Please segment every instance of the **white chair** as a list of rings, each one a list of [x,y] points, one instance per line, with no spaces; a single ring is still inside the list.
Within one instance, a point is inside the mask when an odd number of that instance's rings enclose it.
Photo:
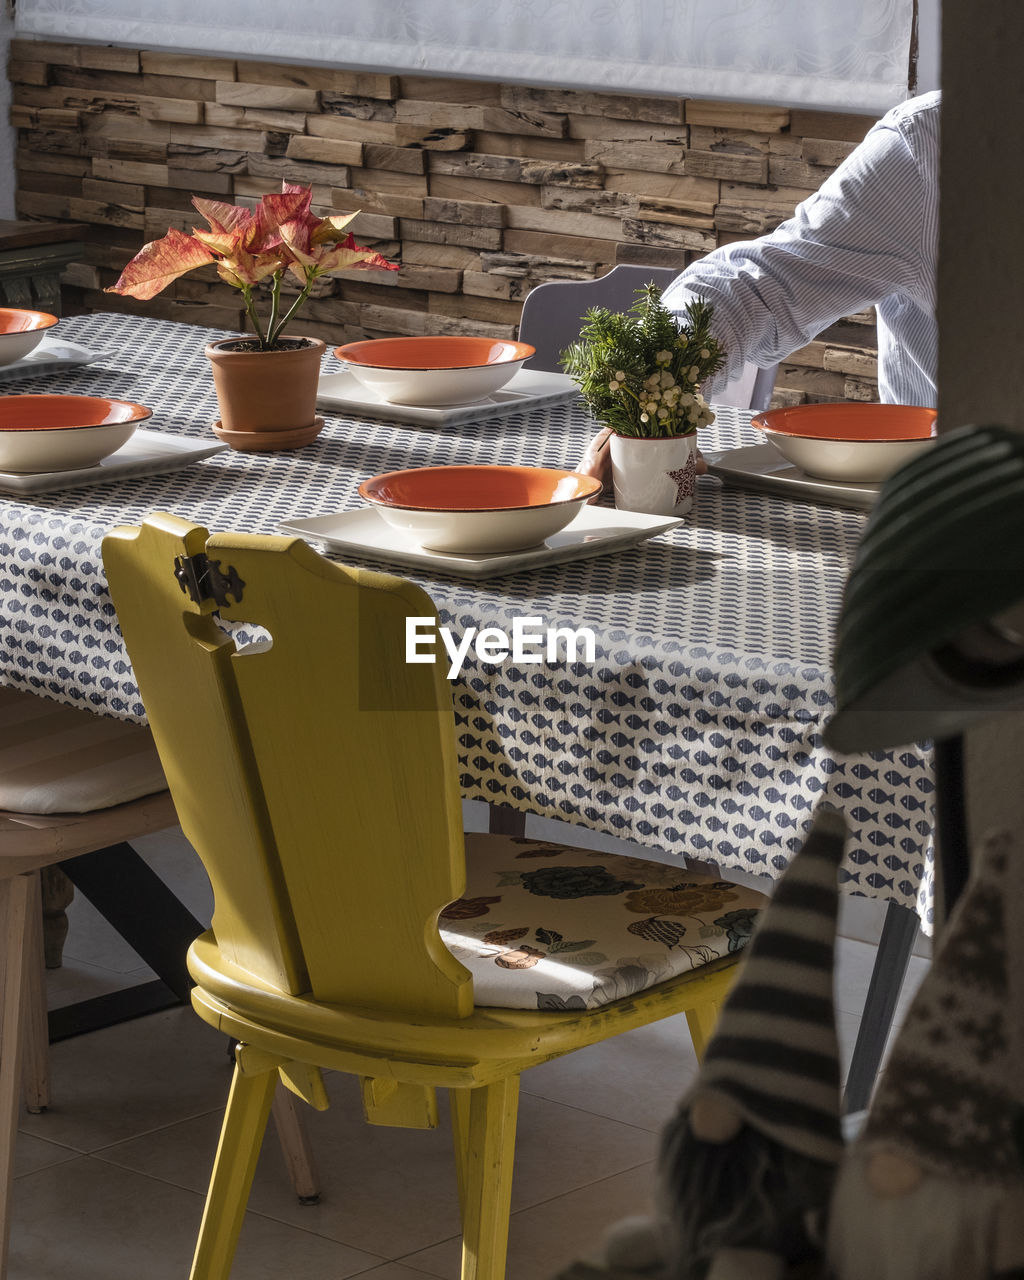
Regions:
[[[679,274],[681,269],[620,265],[598,279],[584,280],[549,281],[534,288],[525,299],[519,329],[519,339],[535,347],[537,353],[526,362],[526,368],[560,372],[559,356],[579,335],[583,316],[591,307],[600,306],[613,310],[627,310],[636,300],[636,292],[651,281],[663,289]],[[778,366],[762,370],[748,363],[740,375],[714,396],[715,403],[756,410],[768,408]]]
[[[59,865],[160,976],[160,980],[91,1002],[90,1017],[84,1023],[78,1006],[64,1011],[68,1035],[187,1000],[191,983],[185,965],[186,948],[203,927],[177,900],[126,842],[177,825],[177,817],[149,730],[0,685],[0,969],[0,1280],[5,1276],[11,1192],[20,1094],[30,1112],[44,1111],[49,1104],[49,1055],[39,881],[41,869]],[[274,1101],[274,1117],[289,1172],[300,1200],[316,1199],[316,1175],[300,1114],[280,1089]]]

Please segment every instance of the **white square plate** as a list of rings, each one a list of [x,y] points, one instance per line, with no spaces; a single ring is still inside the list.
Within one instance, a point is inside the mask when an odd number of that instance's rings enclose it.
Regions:
[[[119,449],[93,466],[64,471],[27,474],[0,472],[0,493],[17,494],[33,494],[94,485],[116,479],[162,473],[178,469],[216,453],[226,450],[228,446],[219,442],[168,434],[138,428],[131,438]]]
[[[89,364],[111,353],[92,351],[82,346],[53,337],[44,337],[33,351],[19,360],[0,367],[0,381],[13,381],[19,379],[56,373]]]
[[[731,484],[764,492],[837,506],[870,509],[878,499],[881,485],[844,483],[814,478],[803,473],[780,455],[771,444],[762,444],[728,451],[717,455],[708,455],[708,468],[710,473]]]
[[[339,552],[363,558],[395,562],[424,570],[433,570],[481,579],[572,559],[596,556],[643,541],[682,524],[681,519],[586,505],[569,524],[537,547],[491,555],[456,555],[426,550],[408,541],[403,534],[385,522],[374,508],[362,508],[330,515],[281,522],[280,529]]]
[[[321,375],[317,399],[318,406],[346,416],[371,416],[419,426],[440,426],[528,410],[575,396],[579,391],[578,385],[567,375],[546,371],[536,371],[522,368],[504,386],[484,399],[469,405],[430,407],[390,404],[365,387],[349,370]]]

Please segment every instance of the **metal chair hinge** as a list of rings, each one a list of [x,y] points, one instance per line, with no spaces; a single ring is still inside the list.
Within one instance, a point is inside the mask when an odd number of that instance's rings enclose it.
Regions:
[[[229,567],[226,572],[221,570],[221,562],[211,560],[202,552],[195,555],[174,557],[174,575],[182,590],[197,605],[209,600],[222,607],[229,605],[229,595],[237,605],[241,601],[245,584],[234,567]]]

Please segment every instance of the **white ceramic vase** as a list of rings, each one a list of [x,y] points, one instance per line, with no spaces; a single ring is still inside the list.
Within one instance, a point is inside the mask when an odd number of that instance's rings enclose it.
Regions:
[[[661,515],[680,516],[692,510],[696,475],[697,438],[695,433],[687,436],[649,439],[612,435],[610,445],[614,494],[616,508]]]

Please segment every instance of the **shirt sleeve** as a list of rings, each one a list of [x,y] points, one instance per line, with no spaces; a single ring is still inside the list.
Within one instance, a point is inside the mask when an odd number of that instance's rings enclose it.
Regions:
[[[890,113],[873,127],[862,142],[814,194],[798,206],[793,216],[764,238],[722,247],[690,266],[665,289],[664,303],[680,317],[688,302],[702,297],[714,307],[713,332],[726,349],[728,361],[709,388],[721,387],[749,362],[764,368],[779,362],[841,317],[877,303],[895,293],[911,291],[926,270],[924,228],[928,220],[927,185],[912,143],[899,118]]]

